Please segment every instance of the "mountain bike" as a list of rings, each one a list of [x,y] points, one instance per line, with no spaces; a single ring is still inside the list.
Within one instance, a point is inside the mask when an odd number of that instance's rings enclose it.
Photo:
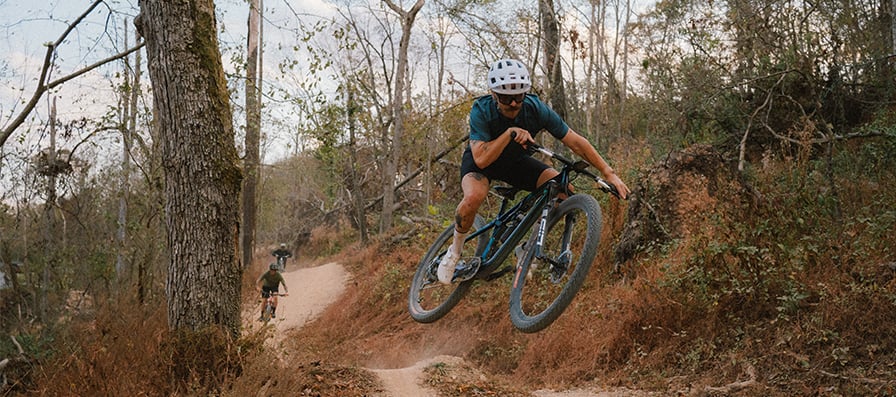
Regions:
[[[282,272],[285,271],[286,262],[288,257],[289,256],[279,255],[275,255],[276,259],[276,264],[278,271]]]
[[[412,319],[422,323],[431,323],[443,317],[459,303],[476,280],[491,281],[513,272],[509,308],[511,321],[516,328],[525,333],[533,333],[542,330],[554,322],[570,303],[583,284],[597,253],[602,225],[601,209],[596,199],[589,194],[573,194],[570,183],[579,175],[595,180],[598,188],[619,198],[616,188],[588,170],[588,163],[584,161],[573,161],[531,142],[527,148],[533,153],[537,151],[562,164],[559,175],[514,203],[519,188],[501,186],[493,187],[492,191],[502,198],[496,217],[487,222],[477,215],[472,232],[468,236],[451,285],[439,283],[436,273],[442,257],[453,241],[454,225],[449,226],[435,241],[420,262],[411,283],[408,308]],[[512,251],[518,257],[515,266],[503,264]]]
[[[275,306],[274,305],[274,301],[275,297],[280,296],[288,296],[284,293],[272,293],[265,291],[262,292],[262,297],[264,300],[264,307],[261,316],[260,320],[267,324],[271,319],[273,315]]]

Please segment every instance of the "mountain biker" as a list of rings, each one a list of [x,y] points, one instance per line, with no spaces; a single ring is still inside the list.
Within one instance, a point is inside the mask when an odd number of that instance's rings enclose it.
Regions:
[[[261,292],[262,298],[265,299],[272,294],[274,294],[273,301],[273,307],[272,318],[276,318],[277,296],[280,283],[284,288],[284,296],[288,296],[288,288],[282,274],[279,272],[276,264],[273,263],[269,265],[269,270],[263,273],[256,282],[256,290]],[[262,314],[264,310],[264,302],[262,305]]]
[[[286,258],[292,257],[292,252],[287,249],[285,243],[281,243],[278,249],[272,251],[271,255],[274,256],[278,259],[278,263],[280,262],[280,258],[284,258],[283,261],[283,266],[285,270]]]
[[[492,64],[487,75],[487,83],[490,93],[476,99],[469,114],[470,124],[469,142],[463,154],[460,170],[463,198],[456,208],[454,237],[451,245],[439,264],[437,275],[441,283],[450,284],[462,251],[462,245],[473,224],[477,211],[487,195],[491,179],[501,180],[523,190],[532,191],[560,173],[556,169],[530,156],[524,148],[541,130],[545,130],[594,167],[600,171],[606,181],[616,187],[621,197],[626,199],[630,190],[588,140],[574,131],[550,108],[535,95],[527,93],[531,87],[531,78],[526,68],[520,61],[513,59],[502,59]]]

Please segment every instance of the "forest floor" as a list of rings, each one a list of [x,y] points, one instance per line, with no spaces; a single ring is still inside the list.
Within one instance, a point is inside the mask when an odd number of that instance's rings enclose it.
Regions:
[[[305,268],[292,268],[283,273],[289,292],[288,296],[280,298],[277,311],[277,318],[271,323],[277,328],[274,337],[267,343],[276,348],[289,346],[281,342],[289,333],[316,319],[330,304],[334,303],[345,290],[346,284],[351,277],[344,267],[337,263],[329,263],[323,265]],[[472,368],[471,363],[466,363],[462,357],[443,355],[425,356],[425,352],[420,352],[422,359],[410,366],[394,368],[363,368],[374,374],[379,380],[382,390],[380,397],[410,397],[439,396],[438,391],[427,386],[425,368],[437,363],[449,365],[453,368]],[[560,391],[542,390],[533,391],[532,395],[539,397],[598,397],[646,396],[650,393],[622,389],[614,390],[577,389]],[[463,371],[453,371],[451,376],[484,377],[477,369]],[[257,322],[257,313],[253,311],[251,316],[247,313],[244,319]],[[280,351],[280,356],[289,356],[289,352]],[[397,350],[404,347],[394,346]]]

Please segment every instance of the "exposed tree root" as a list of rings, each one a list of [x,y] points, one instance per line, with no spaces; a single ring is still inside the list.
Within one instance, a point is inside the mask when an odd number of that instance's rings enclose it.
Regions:
[[[755,368],[752,365],[748,364],[745,370],[749,378],[747,380],[735,382],[719,387],[707,386],[701,390],[691,394],[697,396],[725,395],[729,395],[749,387],[757,385]]]

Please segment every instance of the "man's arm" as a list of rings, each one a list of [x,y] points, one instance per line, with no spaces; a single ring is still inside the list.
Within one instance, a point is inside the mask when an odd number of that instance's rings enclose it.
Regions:
[[[470,146],[474,161],[478,167],[484,169],[493,163],[503,152],[509,143],[513,140],[522,145],[528,142],[534,142],[530,134],[527,130],[516,127],[511,127],[495,139],[490,141],[470,140]]]
[[[590,142],[582,136],[570,129],[561,141],[576,154],[584,159],[601,173],[606,181],[614,185],[623,199],[628,197],[630,190],[598,152]]]

